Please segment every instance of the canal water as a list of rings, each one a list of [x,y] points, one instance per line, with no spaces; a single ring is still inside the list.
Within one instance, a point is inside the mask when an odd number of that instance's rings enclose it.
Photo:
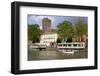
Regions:
[[[64,52],[57,50],[59,49],[52,47],[48,47],[50,48],[42,49],[43,50],[35,49],[28,49],[28,61],[37,60],[50,60],[63,59],[81,59],[79,58],[83,59],[88,57],[88,54],[87,49],[81,50],[77,50],[74,54],[62,53]]]

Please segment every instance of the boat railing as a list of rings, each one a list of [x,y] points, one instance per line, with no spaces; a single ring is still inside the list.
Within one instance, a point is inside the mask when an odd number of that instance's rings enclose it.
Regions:
[[[71,42],[69,43],[58,43],[57,47],[60,48],[85,48],[85,43],[83,42]]]

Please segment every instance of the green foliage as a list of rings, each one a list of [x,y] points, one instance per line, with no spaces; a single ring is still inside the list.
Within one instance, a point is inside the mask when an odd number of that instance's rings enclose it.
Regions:
[[[77,36],[83,36],[81,35],[86,34],[88,29],[87,30],[88,26],[87,28],[87,23],[80,18],[79,18],[77,22],[76,21],[75,30]]]
[[[59,38],[57,38],[57,43],[61,43],[61,39]]]
[[[28,40],[35,42],[39,42],[40,37],[41,33],[41,31],[39,27],[39,25],[35,24],[31,24],[33,25],[28,25]]]
[[[57,26],[57,31],[59,38],[64,40],[65,42],[67,38],[72,38],[74,34],[74,30],[71,22],[67,21],[65,21],[61,23]]]

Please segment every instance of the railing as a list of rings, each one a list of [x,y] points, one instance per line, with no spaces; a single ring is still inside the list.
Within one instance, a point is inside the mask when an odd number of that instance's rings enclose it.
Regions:
[[[45,44],[35,43],[33,44],[32,44],[28,47],[32,49],[32,48],[35,49],[42,49],[46,48],[46,45]]]
[[[60,49],[78,49],[85,48],[85,43],[83,42],[72,42],[68,43],[58,43],[57,47]]]

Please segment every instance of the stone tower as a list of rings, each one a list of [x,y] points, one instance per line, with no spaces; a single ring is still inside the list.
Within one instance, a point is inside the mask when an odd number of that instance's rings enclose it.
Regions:
[[[44,18],[42,21],[43,32],[46,34],[51,33],[51,20],[47,18]]]

